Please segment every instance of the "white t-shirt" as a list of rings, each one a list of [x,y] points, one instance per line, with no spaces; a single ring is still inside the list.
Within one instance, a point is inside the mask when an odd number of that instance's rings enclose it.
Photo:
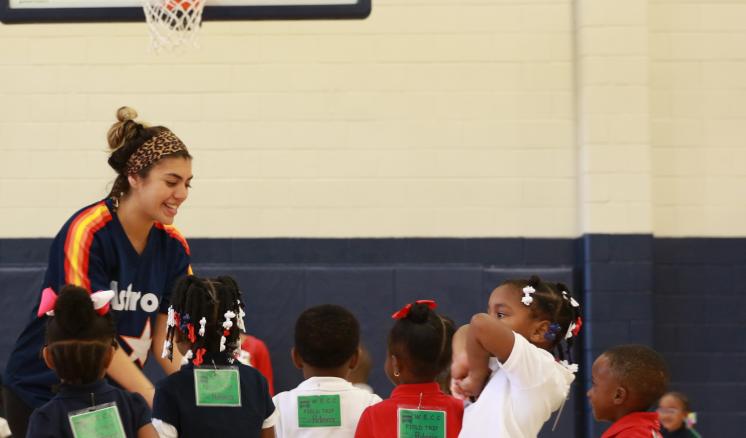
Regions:
[[[558,409],[566,398],[571,384],[575,378],[574,374],[557,362],[549,352],[533,345],[519,334],[515,334],[515,342],[509,358],[503,365],[495,359],[491,360],[490,367],[493,371],[489,381],[477,400],[465,409],[462,428],[459,438],[482,438],[489,437],[512,438],[536,438],[543,425],[550,417],[551,413]]]
[[[380,397],[376,395],[355,387],[349,382],[343,379],[335,377],[311,377],[303,382],[295,389],[277,394],[273,398],[279,417],[275,427],[275,433],[277,438],[346,437],[353,438],[361,414],[368,407],[381,401]],[[333,395],[340,394],[340,407],[341,427],[326,427],[298,428],[298,396]]]

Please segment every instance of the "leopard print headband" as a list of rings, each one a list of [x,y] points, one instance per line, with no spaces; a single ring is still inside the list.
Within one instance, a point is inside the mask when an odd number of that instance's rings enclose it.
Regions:
[[[126,165],[126,174],[131,175],[136,174],[155,163],[164,157],[182,151],[188,151],[183,142],[174,134],[169,130],[164,130],[143,143],[129,158]]]

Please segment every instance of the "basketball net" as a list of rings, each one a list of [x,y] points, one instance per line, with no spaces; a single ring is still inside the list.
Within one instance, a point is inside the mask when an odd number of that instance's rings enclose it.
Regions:
[[[187,43],[197,46],[197,37],[206,0],[142,0],[146,20],[151,36],[151,44],[156,53],[162,50],[171,51]]]

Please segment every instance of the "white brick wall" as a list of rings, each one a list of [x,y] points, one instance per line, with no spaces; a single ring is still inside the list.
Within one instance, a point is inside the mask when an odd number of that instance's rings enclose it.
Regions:
[[[729,0],[375,0],[373,14],[364,21],[205,22],[200,49],[176,55],[149,54],[145,24],[0,25],[0,237],[52,236],[72,211],[104,195],[113,176],[106,166],[105,134],[116,107],[126,103],[138,109],[145,120],[169,126],[188,143],[196,158],[194,189],[177,222],[189,237],[491,236],[572,237],[582,233],[655,233],[659,235],[745,235],[746,122],[746,2]]]
[[[112,174],[105,164],[105,133],[119,104],[133,105],[145,120],[169,126],[188,143],[194,155],[195,187],[177,222],[188,236],[574,236],[576,232],[571,34],[572,20],[570,0],[433,1],[376,1],[371,18],[361,21],[256,22],[207,22],[202,29],[201,50],[159,57],[148,53],[145,24],[0,25],[0,212],[2,237],[51,236],[73,210],[104,195]]]
[[[746,236],[746,222],[742,219],[746,213],[746,134],[746,3],[739,1],[707,0],[652,0],[650,6],[651,88],[651,129],[654,172],[653,181],[654,229],[656,234],[666,236]]]

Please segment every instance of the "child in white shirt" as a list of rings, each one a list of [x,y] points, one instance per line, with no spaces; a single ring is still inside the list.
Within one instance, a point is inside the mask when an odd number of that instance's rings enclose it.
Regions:
[[[459,329],[453,341],[452,388],[454,395],[464,397],[478,397],[476,401],[466,408],[460,438],[483,437],[486,429],[492,437],[535,438],[543,425],[567,398],[578,365],[570,364],[572,338],[577,335],[582,323],[579,304],[570,294],[568,288],[561,284],[548,284],[535,276],[527,280],[508,280],[492,292],[488,305],[488,313],[474,315],[470,324]]]
[[[277,394],[273,400],[279,412],[279,418],[275,427],[276,438],[344,437],[353,437],[361,414],[369,406],[382,401],[379,396],[353,386],[347,379],[349,373],[357,364],[359,356],[359,324],[353,314],[343,307],[335,305],[321,305],[305,310],[298,319],[295,328],[295,345],[291,352],[294,364],[303,371],[305,380],[295,389]]]

